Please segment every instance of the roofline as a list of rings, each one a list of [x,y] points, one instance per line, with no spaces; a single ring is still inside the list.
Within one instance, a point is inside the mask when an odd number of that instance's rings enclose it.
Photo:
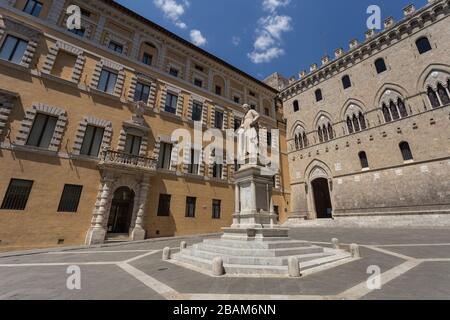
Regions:
[[[164,34],[170,37],[186,46],[215,61],[234,71],[248,79],[255,82],[259,85],[275,93],[279,93],[279,91],[236,67],[218,57],[207,51],[195,45],[172,32],[159,25],[152,21],[142,16],[128,8],[118,3],[114,0],[101,0],[104,2],[114,7],[119,10],[123,11],[132,17],[137,19]]]

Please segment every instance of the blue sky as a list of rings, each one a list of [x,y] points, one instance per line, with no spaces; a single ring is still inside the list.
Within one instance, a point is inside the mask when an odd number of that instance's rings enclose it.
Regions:
[[[116,1],[173,32],[232,64],[257,78],[262,79],[274,72],[279,72],[287,77],[297,75],[300,70],[309,70],[309,65],[315,62],[319,64],[322,57],[326,54],[333,58],[335,48],[342,47],[347,50],[349,41],[354,38],[362,40],[367,29],[366,22],[369,16],[366,12],[369,5],[378,5],[381,9],[382,20],[392,15],[397,21],[403,17],[402,9],[412,2],[418,9],[426,4],[426,0],[304,0],[118,0]]]

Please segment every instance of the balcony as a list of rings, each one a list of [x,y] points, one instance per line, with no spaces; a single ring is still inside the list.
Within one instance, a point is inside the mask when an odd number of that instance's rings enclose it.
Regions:
[[[128,171],[151,172],[156,173],[156,166],[157,162],[155,158],[150,158],[132,155],[121,152],[110,150],[102,150],[99,166],[102,169],[115,169],[121,171]]]

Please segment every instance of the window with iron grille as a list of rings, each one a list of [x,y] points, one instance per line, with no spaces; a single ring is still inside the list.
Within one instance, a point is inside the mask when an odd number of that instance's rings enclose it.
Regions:
[[[158,212],[158,216],[170,216],[170,207],[171,195],[163,194],[161,194],[159,199]]]
[[[212,218],[215,219],[220,219],[221,215],[221,200],[216,200],[215,198],[212,203]]]
[[[186,211],[185,216],[189,218],[195,218],[196,202],[197,199],[194,197],[187,197],[186,200]]]
[[[69,212],[73,213],[77,212],[82,191],[83,187],[78,185],[72,185],[66,184],[64,187],[63,191],[58,208],[58,212]]]
[[[1,208],[3,210],[21,210],[19,211],[25,210],[28,199],[33,185],[33,181],[17,179],[11,179],[10,183],[6,192]]]

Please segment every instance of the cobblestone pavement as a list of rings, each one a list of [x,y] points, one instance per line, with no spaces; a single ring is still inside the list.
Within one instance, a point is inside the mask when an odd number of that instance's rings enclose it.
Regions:
[[[360,244],[362,258],[342,264],[326,270],[308,274],[299,279],[275,278],[210,277],[204,274],[161,260],[162,249],[168,246],[177,249],[181,239],[172,239],[129,244],[122,244],[109,247],[83,248],[35,253],[25,252],[20,254],[0,257],[0,299],[140,299],[144,300],[175,299],[211,300],[232,299],[439,299],[450,299],[450,229],[368,229],[346,228],[304,228],[291,230],[291,238],[310,241],[328,247],[332,238],[338,238],[345,249],[352,243]],[[69,290],[66,284],[71,275],[67,268],[72,266],[79,266],[81,273],[81,289]],[[377,266],[381,272],[381,289],[368,289],[367,282],[369,277],[368,270],[369,266]],[[188,245],[199,242],[201,238],[187,238]]]

